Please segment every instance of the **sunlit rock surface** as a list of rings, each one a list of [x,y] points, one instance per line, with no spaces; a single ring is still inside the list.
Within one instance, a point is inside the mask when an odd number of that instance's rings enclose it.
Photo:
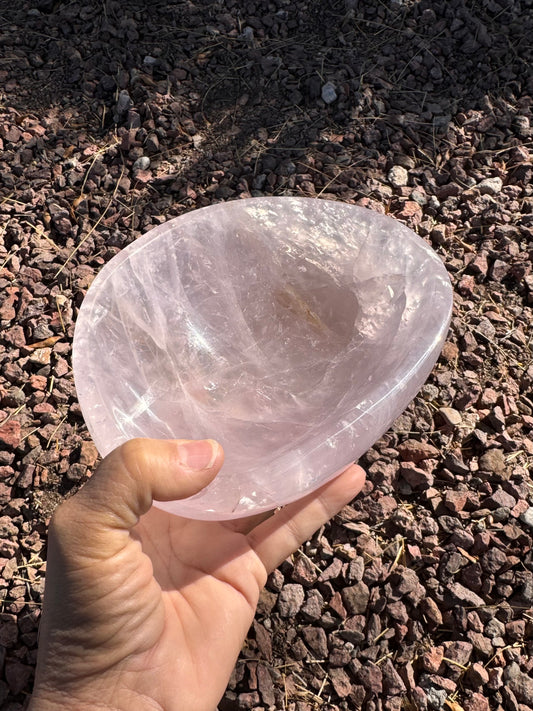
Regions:
[[[285,197],[234,201],[194,211],[159,226],[122,251],[102,269],[85,298],[76,325],[73,359],[76,387],[88,428],[102,456],[132,437],[183,438],[215,438],[223,445],[226,457],[222,472],[205,491],[184,501],[161,504],[161,508],[193,518],[212,519],[235,518],[286,504],[321,485],[366,451],[404,409],[426,379],[441,349],[449,323],[452,300],[450,282],[442,263],[426,243],[399,222],[366,209],[331,201]]]

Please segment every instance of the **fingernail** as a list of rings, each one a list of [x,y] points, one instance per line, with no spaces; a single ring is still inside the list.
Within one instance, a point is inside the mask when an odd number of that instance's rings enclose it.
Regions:
[[[179,455],[180,463],[189,469],[198,471],[208,469],[212,467],[217,457],[219,446],[214,440],[191,440],[179,444]]]

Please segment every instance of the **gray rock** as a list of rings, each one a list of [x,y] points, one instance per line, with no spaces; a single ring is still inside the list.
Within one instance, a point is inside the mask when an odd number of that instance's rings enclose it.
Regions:
[[[125,90],[120,91],[114,113],[114,118],[115,122],[119,121],[126,115],[129,110],[133,105],[133,102],[127,90],[123,89]]]
[[[516,505],[516,499],[511,495],[499,487],[493,494],[482,502],[483,506],[484,506],[492,510],[497,508],[504,507],[511,509]]]
[[[320,627],[306,627],[302,629],[302,636],[306,644],[311,650],[313,652],[317,659],[326,659],[328,655],[328,650],[327,637],[325,631]]]
[[[146,156],[141,156],[134,162],[133,167],[133,172],[139,171],[142,170],[147,170],[150,166],[150,159]]]
[[[481,565],[484,571],[494,575],[507,563],[507,557],[504,552],[497,548],[491,548],[485,553],[484,553],[481,559]]]
[[[494,196],[500,193],[502,189],[503,185],[502,179],[498,177],[493,177],[491,178],[487,178],[483,180],[478,184],[478,188],[482,194],[486,194]]]
[[[475,607],[481,607],[485,606],[485,601],[478,595],[459,583],[455,582],[448,586],[448,590],[455,604],[466,604]]]
[[[479,466],[480,470],[495,473],[500,475],[505,471],[506,467],[505,456],[503,450],[499,449],[490,449],[479,458]]]
[[[338,97],[334,83],[329,81],[322,86],[321,93],[321,97],[324,102],[329,105],[330,104],[337,100]]]
[[[504,669],[504,680],[515,696],[520,703],[530,706],[533,704],[533,678],[529,675],[521,671],[519,666],[516,662],[512,662]]]
[[[397,188],[405,186],[408,184],[408,174],[407,170],[403,167],[398,165],[394,165],[388,173],[387,178],[389,182],[393,188]]]
[[[484,632],[485,636],[493,640],[498,637],[503,637],[505,634],[505,625],[501,621],[496,618],[493,618],[486,623]]]
[[[248,26],[247,26],[243,28],[242,37],[246,43],[250,46],[253,46],[254,42],[254,31],[252,27]]]
[[[308,594],[308,598],[302,606],[300,611],[304,617],[310,621],[315,621],[319,620],[322,614],[322,609],[324,602],[322,595],[320,594],[318,590],[311,590]]]
[[[388,659],[381,665],[383,681],[383,689],[386,695],[391,696],[399,695],[405,693],[406,689],[405,685],[395,668],[391,659]]]
[[[438,411],[438,416],[442,422],[446,425],[454,427],[462,424],[462,416],[458,411],[453,408],[447,407],[441,407]]]
[[[356,679],[367,691],[377,695],[382,693],[382,673],[381,668],[374,664],[370,664],[359,669],[356,674]]]
[[[348,577],[349,581],[360,582],[363,578],[365,570],[364,560],[362,556],[357,556],[351,561],[349,566]]]
[[[446,690],[437,688],[438,687],[430,686],[425,689],[426,694],[428,703],[429,706],[437,711],[443,708],[445,702],[448,695]]]
[[[305,595],[302,585],[298,584],[286,584],[280,592],[278,600],[278,610],[281,617],[292,617],[298,613],[304,601]]]
[[[514,118],[513,123],[516,131],[521,138],[529,138],[531,131],[530,121],[528,117],[523,115],[519,115]]]
[[[343,589],[341,594],[344,606],[349,614],[352,615],[362,614],[366,612],[369,599],[369,588],[365,583],[361,581],[352,586]]]
[[[521,514],[519,518],[521,522],[527,525],[528,527],[533,528],[533,507],[529,507],[526,511]]]
[[[427,195],[419,189],[414,189],[411,193],[410,198],[421,206],[425,206],[428,202]]]

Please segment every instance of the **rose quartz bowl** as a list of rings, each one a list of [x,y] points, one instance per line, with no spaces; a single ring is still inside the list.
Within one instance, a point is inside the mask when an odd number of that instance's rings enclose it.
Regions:
[[[225,464],[213,483],[190,499],[155,504],[173,513],[197,519],[232,519],[269,510],[304,496],[338,474],[375,442],[418,392],[437,359],[449,325],[453,297],[449,279],[439,258],[422,239],[397,221],[363,208],[324,200],[283,197],[240,200],[196,210],[157,227],[120,252],[98,273],[79,312],[74,339],[73,364],[79,401],[91,435],[103,456],[130,438],[216,438],[225,449]]]

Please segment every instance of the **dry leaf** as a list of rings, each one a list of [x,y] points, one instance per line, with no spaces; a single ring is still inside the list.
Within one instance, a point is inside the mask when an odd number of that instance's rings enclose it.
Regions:
[[[464,711],[463,707],[457,702],[446,698],[445,702],[451,710],[452,711]]]
[[[26,345],[26,348],[35,349],[47,347],[51,347],[63,337],[61,336],[53,336],[44,340],[31,344]]]

